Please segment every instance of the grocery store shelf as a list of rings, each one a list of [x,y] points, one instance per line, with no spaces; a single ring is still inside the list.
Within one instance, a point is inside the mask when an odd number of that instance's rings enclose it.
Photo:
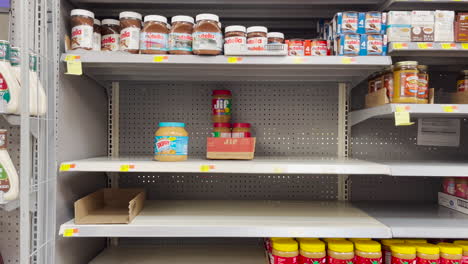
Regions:
[[[391,10],[411,10],[415,9],[428,10],[447,10],[468,11],[468,0],[387,0],[380,6],[380,10],[384,11]]]
[[[418,238],[468,238],[468,215],[463,214],[451,209],[440,206],[436,204],[421,203],[417,203],[405,201],[403,202],[367,203],[369,202],[359,203],[353,203],[359,208],[390,228],[392,233],[392,237],[397,238],[405,238],[409,237]]]
[[[468,177],[468,161],[441,161],[426,160],[422,161],[382,161],[381,163],[388,166],[390,171],[390,175],[395,176],[412,176],[445,177]]]
[[[250,80],[293,81],[342,82],[356,84],[365,79],[369,74],[383,69],[391,64],[391,58],[387,56],[364,56],[354,57],[332,56],[295,57],[289,56],[213,56],[177,55],[158,56],[150,55],[130,54],[119,52],[112,53],[104,52],[76,51],[61,56],[63,62],[67,55],[79,55],[83,66],[84,73],[97,80],[105,82],[118,81],[172,81],[176,80],[193,81],[246,81]]]
[[[18,208],[19,208],[19,199],[15,199],[17,200],[9,201],[8,201],[4,203],[0,203],[0,210],[1,210],[8,211],[6,212],[12,211]]]
[[[146,201],[145,206],[139,215],[128,225],[99,224],[75,225],[73,219],[61,225],[59,234],[64,234],[66,229],[75,229],[72,236],[81,237],[377,237],[386,238],[391,237],[390,230],[384,225],[349,203],[333,201],[326,202],[310,201],[246,201],[168,200],[160,200],[156,201]]]
[[[3,118],[12,126],[20,126],[21,124],[21,116],[18,115],[2,114]],[[32,135],[36,138],[38,137],[39,129],[39,124],[40,120],[36,117],[30,117],[30,130]]]
[[[388,47],[389,51],[389,55],[394,56],[425,56],[448,57],[468,57],[468,43],[439,42],[391,42]],[[464,61],[460,61],[460,63],[465,63]],[[464,5],[468,6],[468,2]]]
[[[204,158],[191,158],[187,161],[174,163],[153,161],[151,157],[125,157],[119,158],[99,157],[88,159],[64,162],[61,166],[61,171],[87,171],[120,172],[124,171],[133,172],[180,172],[197,173],[201,172],[210,173],[254,173],[265,174],[269,173],[298,174],[389,174],[389,170],[386,166],[376,163],[353,159],[340,158],[302,157],[280,157],[276,158],[264,157],[257,157],[253,160],[248,161],[218,160],[208,160]]]
[[[93,259],[89,264],[113,264],[117,263],[124,264],[149,264],[160,263],[183,264],[191,263],[192,264],[217,264],[221,263],[226,264],[266,264],[265,252],[261,246],[243,245],[231,245],[227,246],[211,245],[167,245],[165,246],[143,246],[111,247],[106,249]]]
[[[393,118],[396,111],[405,111],[410,113],[411,117],[418,118],[423,118],[442,117],[451,118],[468,117],[468,105],[462,104],[389,104],[350,112],[350,122],[352,126],[371,118]]]

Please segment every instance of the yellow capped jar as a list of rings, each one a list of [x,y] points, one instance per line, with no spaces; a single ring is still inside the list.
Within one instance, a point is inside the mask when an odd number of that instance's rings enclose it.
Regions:
[[[392,254],[392,258],[391,263],[394,264],[415,264],[416,262],[416,247],[412,244],[392,244],[391,246]]]
[[[348,240],[354,243],[358,242],[359,241],[371,241],[371,238],[348,238]]]
[[[438,246],[432,244],[426,243],[417,243],[413,245],[416,246],[417,256],[417,264],[437,264],[439,263],[440,255],[440,250]]]
[[[359,240],[355,242],[355,253],[356,257],[355,262],[357,264],[381,264],[382,262],[382,253],[381,244],[375,241],[369,240]]]
[[[468,264],[468,240],[457,240],[453,243],[463,248],[463,252],[462,263],[460,264]]]
[[[404,242],[407,243],[412,244],[416,244],[427,243],[427,240],[425,239],[405,239]]]
[[[400,239],[382,239],[380,241],[382,245],[382,249],[384,261],[383,260],[384,264],[391,264],[392,255],[391,246],[393,244],[403,244],[404,242],[404,240]]]
[[[440,250],[440,264],[460,264],[461,261],[463,257],[463,248],[460,246],[456,244],[446,243],[440,243],[436,245],[439,246]]]
[[[155,160],[172,162],[173,161],[183,161],[187,160],[188,152],[188,139],[189,141],[188,133],[185,129],[185,123],[173,122],[159,122],[159,129],[156,131],[154,141],[154,156]]]
[[[300,239],[300,247],[299,264],[325,264],[326,262],[326,258],[325,243],[317,239],[306,239],[302,238],[304,239]]]
[[[354,257],[354,246],[352,242],[345,240],[330,240],[328,244],[328,264],[348,264],[353,263]]]
[[[292,239],[284,238],[286,239],[278,239],[273,241],[272,244],[272,254],[273,262],[274,264],[283,263],[297,263],[299,254],[299,248],[298,244],[296,240]]]

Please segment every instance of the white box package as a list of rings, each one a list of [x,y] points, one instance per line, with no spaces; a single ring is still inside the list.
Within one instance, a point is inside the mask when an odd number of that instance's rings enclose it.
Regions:
[[[437,10],[436,9],[434,17],[435,15],[434,41],[439,42],[445,41],[449,42],[453,42],[454,40],[454,24],[455,12],[453,11],[441,10]]]

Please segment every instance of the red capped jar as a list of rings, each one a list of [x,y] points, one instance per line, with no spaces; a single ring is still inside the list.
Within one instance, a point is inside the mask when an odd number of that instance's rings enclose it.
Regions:
[[[232,134],[232,138],[247,138],[251,137],[251,131],[250,129],[251,127],[250,123],[234,123],[233,125]]]
[[[246,28],[243,26],[236,25],[232,26],[229,26],[225,28],[225,45],[245,45],[247,42]]]
[[[232,103],[232,96],[231,91],[227,90],[213,90],[212,95],[212,122],[217,123],[229,123],[231,119],[231,115],[232,109],[231,107]]]
[[[214,122],[213,127],[212,137],[231,138],[231,124],[229,123],[215,123]]]
[[[102,34],[101,43],[101,50],[104,51],[118,51],[119,49],[120,37],[120,22],[119,20],[111,19],[103,19],[102,22],[102,26],[101,30]]]
[[[260,51],[265,50],[265,46],[268,42],[268,40],[267,36],[268,30],[266,27],[260,26],[253,26],[247,28],[247,44],[248,50]]]

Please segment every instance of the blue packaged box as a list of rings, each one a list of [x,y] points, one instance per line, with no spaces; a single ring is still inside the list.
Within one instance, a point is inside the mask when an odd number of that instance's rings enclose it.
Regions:
[[[333,30],[335,35],[350,33],[357,33],[358,31],[358,23],[359,14],[360,13],[351,11],[349,12],[341,12],[337,13],[333,19]]]
[[[361,38],[359,34],[341,34],[337,36],[336,43],[337,46],[336,49],[339,53],[336,55],[343,56],[358,56],[360,53]]]
[[[382,29],[383,21],[382,12],[375,11],[371,11],[369,12],[359,13],[358,17],[359,22],[358,33],[361,34],[382,34]]]
[[[387,39],[386,35],[376,34],[364,34],[360,36],[360,50],[359,55],[362,56],[385,56],[387,53]]]

